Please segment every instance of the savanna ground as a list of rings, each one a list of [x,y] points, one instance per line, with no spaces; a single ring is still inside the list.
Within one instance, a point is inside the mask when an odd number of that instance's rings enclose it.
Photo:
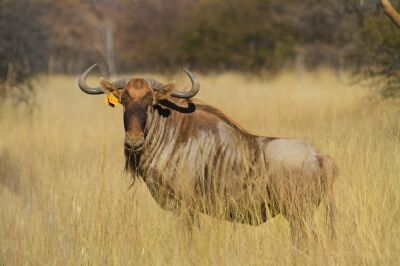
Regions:
[[[76,87],[76,77],[54,76],[37,81],[35,108],[5,104],[1,106],[0,121],[0,265],[44,264],[69,265],[87,264],[146,265],[285,265],[289,264],[340,265],[394,265],[400,263],[400,149],[399,112],[388,103],[378,103],[368,100],[373,93],[357,84],[352,86],[346,74],[338,76],[326,69],[311,73],[284,73],[272,79],[265,80],[234,74],[200,76],[202,87],[198,97],[218,107],[234,118],[252,133],[271,136],[300,138],[334,157],[338,163],[341,173],[335,187],[338,208],[337,219],[337,240],[335,246],[331,244],[323,228],[324,212],[320,207],[316,216],[320,241],[310,247],[308,252],[297,250],[291,243],[288,223],[281,215],[259,227],[227,223],[201,215],[201,226],[189,234],[184,230],[179,217],[160,209],[147,191],[143,183],[138,183],[132,188],[128,188],[131,180],[124,172],[122,111],[120,106],[113,109],[105,105],[102,97],[85,95]],[[189,84],[182,76],[177,75],[178,84]],[[164,81],[168,78],[157,76]]]

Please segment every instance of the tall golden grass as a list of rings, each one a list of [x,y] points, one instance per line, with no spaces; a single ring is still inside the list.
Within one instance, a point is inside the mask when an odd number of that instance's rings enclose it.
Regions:
[[[347,265],[394,265],[400,262],[400,147],[399,113],[388,104],[367,102],[368,89],[350,84],[346,75],[337,76],[327,69],[311,73],[283,73],[272,79],[264,80],[232,73],[200,77],[202,87],[198,97],[226,112],[252,133],[271,136],[300,138],[334,157],[342,171],[334,189],[338,207],[336,244],[332,245],[321,226],[323,222],[323,209],[319,209],[316,217],[321,240],[308,251],[297,250],[291,243],[288,223],[281,215],[259,227],[228,223],[201,215],[200,220],[201,226],[190,233],[183,229],[178,217],[160,209],[151,197],[143,183],[137,183],[133,189],[129,189],[130,177],[124,174],[122,109],[118,107],[113,109],[105,105],[102,97],[86,95],[79,91],[74,77],[52,76],[37,82],[36,105],[34,109],[5,103],[0,107],[0,265],[42,264],[69,265],[87,264],[144,265]],[[187,82],[178,74],[178,85]]]

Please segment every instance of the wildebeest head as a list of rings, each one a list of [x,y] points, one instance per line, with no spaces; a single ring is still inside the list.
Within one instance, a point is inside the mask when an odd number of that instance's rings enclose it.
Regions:
[[[186,69],[183,69],[191,80],[192,86],[190,90],[185,92],[175,90],[175,81],[170,82],[165,85],[151,78],[133,78],[129,80],[121,80],[114,82],[110,82],[103,78],[100,78],[100,87],[90,88],[86,83],[86,78],[89,73],[96,65],[95,64],[82,73],[78,80],[78,84],[81,90],[89,94],[104,94],[111,95],[116,98],[118,102],[122,104],[124,112],[125,144],[132,147],[138,147],[144,142],[147,113],[153,109],[152,107],[160,101],[172,96],[178,98],[188,99],[194,96],[198,93],[200,86],[195,76]]]

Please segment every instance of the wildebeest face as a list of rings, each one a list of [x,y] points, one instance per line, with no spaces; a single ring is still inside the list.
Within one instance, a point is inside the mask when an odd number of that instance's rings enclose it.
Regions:
[[[145,79],[139,78],[132,78],[125,86],[122,90],[115,89],[112,83],[104,79],[100,79],[100,86],[106,94],[113,94],[123,106],[123,116],[125,132],[125,143],[131,146],[140,146],[144,140],[144,132],[146,123],[147,113],[158,101],[169,97],[174,92],[175,86],[175,82],[173,81],[156,90],[153,90]]]
[[[170,96],[182,99],[189,99],[195,96],[198,92],[200,88],[199,80],[188,70],[184,68],[186,74],[192,83],[192,87],[187,91],[183,91],[175,90],[175,82],[173,81],[165,85],[151,78],[134,78],[127,81],[126,79],[110,82],[102,78],[100,80],[100,87],[91,87],[87,85],[86,80],[88,75],[98,64],[94,64],[88,68],[79,76],[78,85],[81,90],[86,93],[92,95],[107,94],[108,103],[113,106],[118,102],[123,105],[124,111],[125,142],[128,146],[133,148],[139,146],[144,142],[146,121],[148,113],[157,102]]]

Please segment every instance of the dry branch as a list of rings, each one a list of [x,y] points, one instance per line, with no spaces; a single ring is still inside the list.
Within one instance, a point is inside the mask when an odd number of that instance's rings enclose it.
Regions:
[[[380,2],[384,10],[384,11],[389,18],[399,27],[400,27],[400,15],[392,5],[389,0],[380,0]]]

